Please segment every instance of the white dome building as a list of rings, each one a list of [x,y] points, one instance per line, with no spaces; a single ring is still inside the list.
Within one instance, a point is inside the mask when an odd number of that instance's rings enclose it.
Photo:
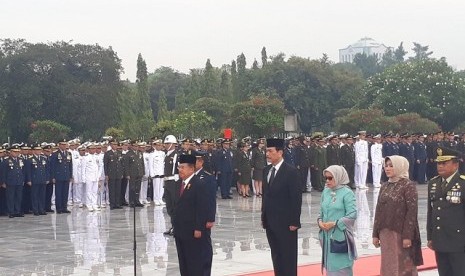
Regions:
[[[383,44],[378,42],[373,39],[368,37],[365,37],[343,49],[339,49],[339,63],[352,63],[355,55],[359,53],[362,54],[364,53],[369,56],[372,55],[376,56],[379,59],[381,59],[385,52],[389,49],[393,50],[394,49]]]

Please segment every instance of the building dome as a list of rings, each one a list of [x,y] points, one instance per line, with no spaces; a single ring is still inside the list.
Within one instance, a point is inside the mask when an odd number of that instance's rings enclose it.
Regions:
[[[356,48],[371,47],[377,47],[381,45],[382,44],[378,42],[373,39],[368,37],[363,37],[365,38],[362,38],[356,42],[350,45],[350,47]]]

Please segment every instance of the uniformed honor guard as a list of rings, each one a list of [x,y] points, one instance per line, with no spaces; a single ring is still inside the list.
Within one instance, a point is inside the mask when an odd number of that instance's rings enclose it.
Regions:
[[[2,186],[6,188],[6,195],[7,199],[8,213],[10,218],[17,217],[23,217],[24,215],[21,211],[22,196],[23,192],[23,188],[25,180],[25,167],[24,160],[19,157],[20,151],[19,145],[12,145],[9,149],[10,155],[2,164],[1,170]]]
[[[354,179],[356,187],[362,189],[367,189],[366,183],[368,170],[369,154],[369,148],[368,143],[365,139],[366,135],[366,131],[358,131],[359,137],[358,141],[354,144],[355,158],[355,170]]]
[[[174,210],[176,202],[179,197],[179,185],[176,184],[176,182],[179,178],[177,164],[179,154],[176,149],[177,140],[175,136],[171,135],[165,136],[164,142],[166,153],[164,161],[164,193],[163,197],[166,203],[167,212],[171,219],[171,224],[173,225],[174,214]],[[174,231],[173,227],[171,227],[163,233],[166,235],[173,235]]]
[[[31,186],[31,196],[32,208],[34,216],[46,215],[45,208],[45,203],[46,195],[45,197],[46,185],[50,182],[50,177],[47,158],[42,155],[42,147],[38,144],[33,146],[33,154],[25,162],[26,184]]]
[[[341,163],[348,173],[350,182],[349,185],[352,189],[355,189],[354,182],[355,157],[354,147],[353,142],[353,137],[349,135],[346,138],[346,144],[344,144],[341,148]]]
[[[52,182],[51,164],[50,163],[52,152],[52,147],[50,144],[46,143],[42,143],[41,145],[43,149],[44,156],[46,159],[48,163],[49,167],[49,174],[50,180],[48,184],[46,185],[45,200],[45,211],[51,213],[55,212],[51,209],[52,203],[52,198],[54,190],[54,186],[55,186]]]
[[[200,181],[199,176],[195,175],[195,169],[196,157],[193,155],[179,155],[179,165],[178,165],[180,181],[179,199],[175,207],[174,213],[173,224],[175,230],[174,234],[178,256],[179,266],[181,276],[203,276],[205,263],[204,259],[205,253],[206,226],[207,220],[207,197],[204,184]]]
[[[381,135],[379,134],[375,136],[374,137],[374,142],[371,147],[370,149],[371,155],[372,171],[373,181],[373,185],[376,189],[381,187],[381,178],[383,167],[382,169],[384,159],[382,155],[382,149],[383,145],[381,142]]]
[[[67,149],[68,142],[65,140],[60,141],[58,146],[59,150],[52,154],[50,160],[52,181],[55,185],[55,201],[56,211],[58,214],[65,213],[71,213],[67,209],[69,184],[72,180],[72,158],[71,153],[68,152]]]
[[[436,260],[438,267],[439,276],[456,276],[463,275],[465,271],[465,175],[461,175],[458,170],[459,166],[460,153],[450,148],[439,146],[437,149],[437,157],[436,159],[438,175],[429,181],[428,186],[427,239],[429,248],[435,251]]]
[[[108,183],[109,194],[110,200],[110,209],[118,209],[122,208],[120,200],[121,196],[121,179],[123,178],[122,157],[121,152],[117,151],[118,142],[115,140],[111,140],[110,145],[111,149],[107,151],[104,155],[104,168],[106,180]]]
[[[141,181],[145,171],[142,153],[137,151],[139,143],[135,141],[131,141],[131,146],[129,150],[122,159],[123,167],[123,176],[128,180],[129,190],[129,205],[132,207],[141,207],[145,206],[139,202],[139,196]]]
[[[221,192],[221,199],[233,199],[230,195],[230,189],[232,184],[233,174],[232,176],[233,170],[233,154],[230,149],[231,139],[223,139],[221,143],[222,149],[218,151],[217,156],[217,161],[216,166],[219,184]]]

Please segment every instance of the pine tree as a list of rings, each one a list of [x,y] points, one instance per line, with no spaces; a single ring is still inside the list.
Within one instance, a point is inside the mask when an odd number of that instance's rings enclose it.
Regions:
[[[262,67],[266,66],[268,61],[267,61],[268,59],[266,49],[267,48],[263,47],[261,53],[261,55]]]

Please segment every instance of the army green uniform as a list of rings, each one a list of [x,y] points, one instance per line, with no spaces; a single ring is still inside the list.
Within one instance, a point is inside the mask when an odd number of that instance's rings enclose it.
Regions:
[[[120,151],[114,150],[108,150],[104,155],[104,168],[105,176],[108,177],[108,183],[110,202],[110,208],[114,209],[115,208],[120,208],[122,204],[121,200],[121,179],[123,178],[122,159],[122,155]]]
[[[129,186],[129,192],[130,204],[141,205],[138,201],[139,196],[142,177],[145,173],[144,162],[143,158],[142,153],[133,151],[135,150],[130,149],[122,158],[123,170],[123,174],[125,178],[130,177],[128,182]]]
[[[326,147],[327,163],[328,166],[335,165],[340,165],[340,149],[339,145],[335,145],[331,144]]]
[[[431,179],[428,184],[428,204],[427,227],[427,240],[432,242],[432,246],[435,251],[439,275],[451,275],[456,276],[465,274],[465,175],[461,175],[457,171],[448,183],[441,177],[437,176]]]
[[[355,159],[355,153],[353,145],[346,144],[341,147],[340,152],[341,165],[345,168],[349,176],[350,183],[350,187],[354,188],[354,179]]]
[[[313,148],[311,155],[312,159],[311,164],[311,179],[312,187],[318,191],[322,191],[324,188],[325,181],[323,179],[323,175],[322,175],[324,168],[325,170],[327,166],[326,153],[326,149],[316,144]]]

